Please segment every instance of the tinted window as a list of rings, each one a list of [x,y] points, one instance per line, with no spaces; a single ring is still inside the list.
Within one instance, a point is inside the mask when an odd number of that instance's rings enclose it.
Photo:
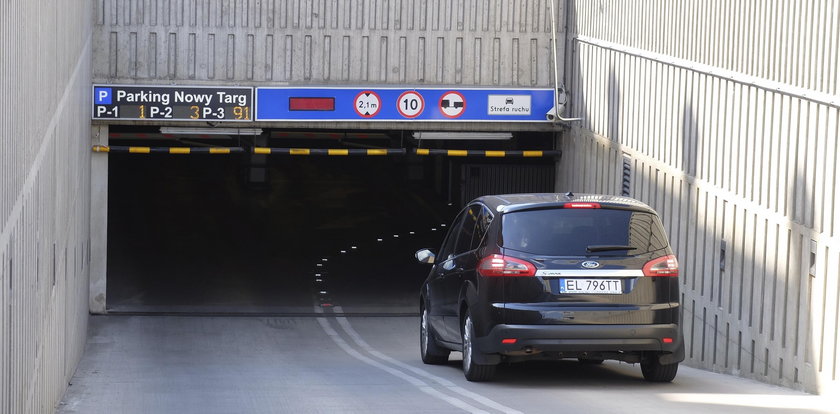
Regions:
[[[464,217],[466,214],[467,210],[464,210],[458,215],[450,228],[450,230],[445,239],[438,257],[437,261],[444,261],[449,259],[454,256],[455,244],[459,234],[459,229],[461,229]]]
[[[459,229],[458,230],[458,237],[455,249],[455,256],[470,250],[474,234],[478,223],[481,210],[480,206],[474,205],[469,207],[465,212],[466,213]]]
[[[658,218],[653,214],[623,210],[603,209],[546,209],[515,212],[502,216],[502,247],[539,255],[564,256],[582,256],[586,255],[617,256],[637,255],[666,248],[668,243]],[[635,250],[622,250],[587,253],[587,245],[626,245],[635,247]]]
[[[476,224],[476,228],[472,238],[472,242],[470,248],[472,250],[477,249],[481,244],[485,237],[490,225],[492,221],[493,216],[488,208],[482,206],[480,214],[478,220]]]

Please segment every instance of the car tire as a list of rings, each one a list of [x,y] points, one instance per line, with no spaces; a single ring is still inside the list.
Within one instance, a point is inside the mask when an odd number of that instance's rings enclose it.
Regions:
[[[476,364],[474,356],[480,351],[476,349],[473,339],[475,338],[474,328],[471,317],[468,312],[463,319],[462,330],[463,371],[465,376],[468,381],[477,382],[490,381],[495,374],[496,365]]]
[[[434,333],[429,322],[429,313],[425,305],[421,311],[420,324],[420,339],[421,359],[425,364],[436,365],[441,365],[447,363],[450,351],[441,347],[435,342]]]
[[[657,355],[646,359],[641,362],[641,368],[644,379],[650,382],[671,382],[675,377],[678,369],[679,363],[665,364],[660,363]]]

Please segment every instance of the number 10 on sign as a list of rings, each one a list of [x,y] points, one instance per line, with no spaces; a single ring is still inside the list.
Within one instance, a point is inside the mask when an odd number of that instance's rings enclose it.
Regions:
[[[414,118],[420,115],[424,109],[424,101],[421,95],[414,91],[406,91],[399,96],[397,103],[397,108],[401,116],[408,118]]]

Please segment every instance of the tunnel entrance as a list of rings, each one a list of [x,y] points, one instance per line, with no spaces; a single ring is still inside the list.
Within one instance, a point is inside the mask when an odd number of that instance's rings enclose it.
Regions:
[[[319,308],[339,306],[346,313],[416,313],[418,289],[430,268],[414,262],[413,253],[423,247],[439,248],[448,225],[465,201],[486,192],[553,191],[554,158],[493,160],[488,158],[404,155],[372,156],[318,156],[270,155],[259,159],[246,152],[227,155],[188,155],[109,153],[108,264],[107,302],[109,312],[234,313],[309,314]],[[339,148],[380,147],[399,148],[407,143],[402,133],[378,134],[375,139],[355,142],[286,137],[273,133],[268,145],[301,148]],[[128,129],[116,133],[110,145],[179,146],[184,142],[137,138],[138,130]],[[498,148],[498,143],[470,142],[437,142],[431,145],[445,147]],[[551,146],[551,138],[528,136],[505,145]],[[254,145],[238,138],[228,142],[215,141],[206,145]]]

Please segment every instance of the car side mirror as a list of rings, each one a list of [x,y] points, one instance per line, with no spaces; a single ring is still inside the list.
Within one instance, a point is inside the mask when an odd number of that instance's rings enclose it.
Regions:
[[[435,262],[436,255],[431,250],[427,249],[420,249],[415,254],[416,259],[421,263],[432,264]]]

